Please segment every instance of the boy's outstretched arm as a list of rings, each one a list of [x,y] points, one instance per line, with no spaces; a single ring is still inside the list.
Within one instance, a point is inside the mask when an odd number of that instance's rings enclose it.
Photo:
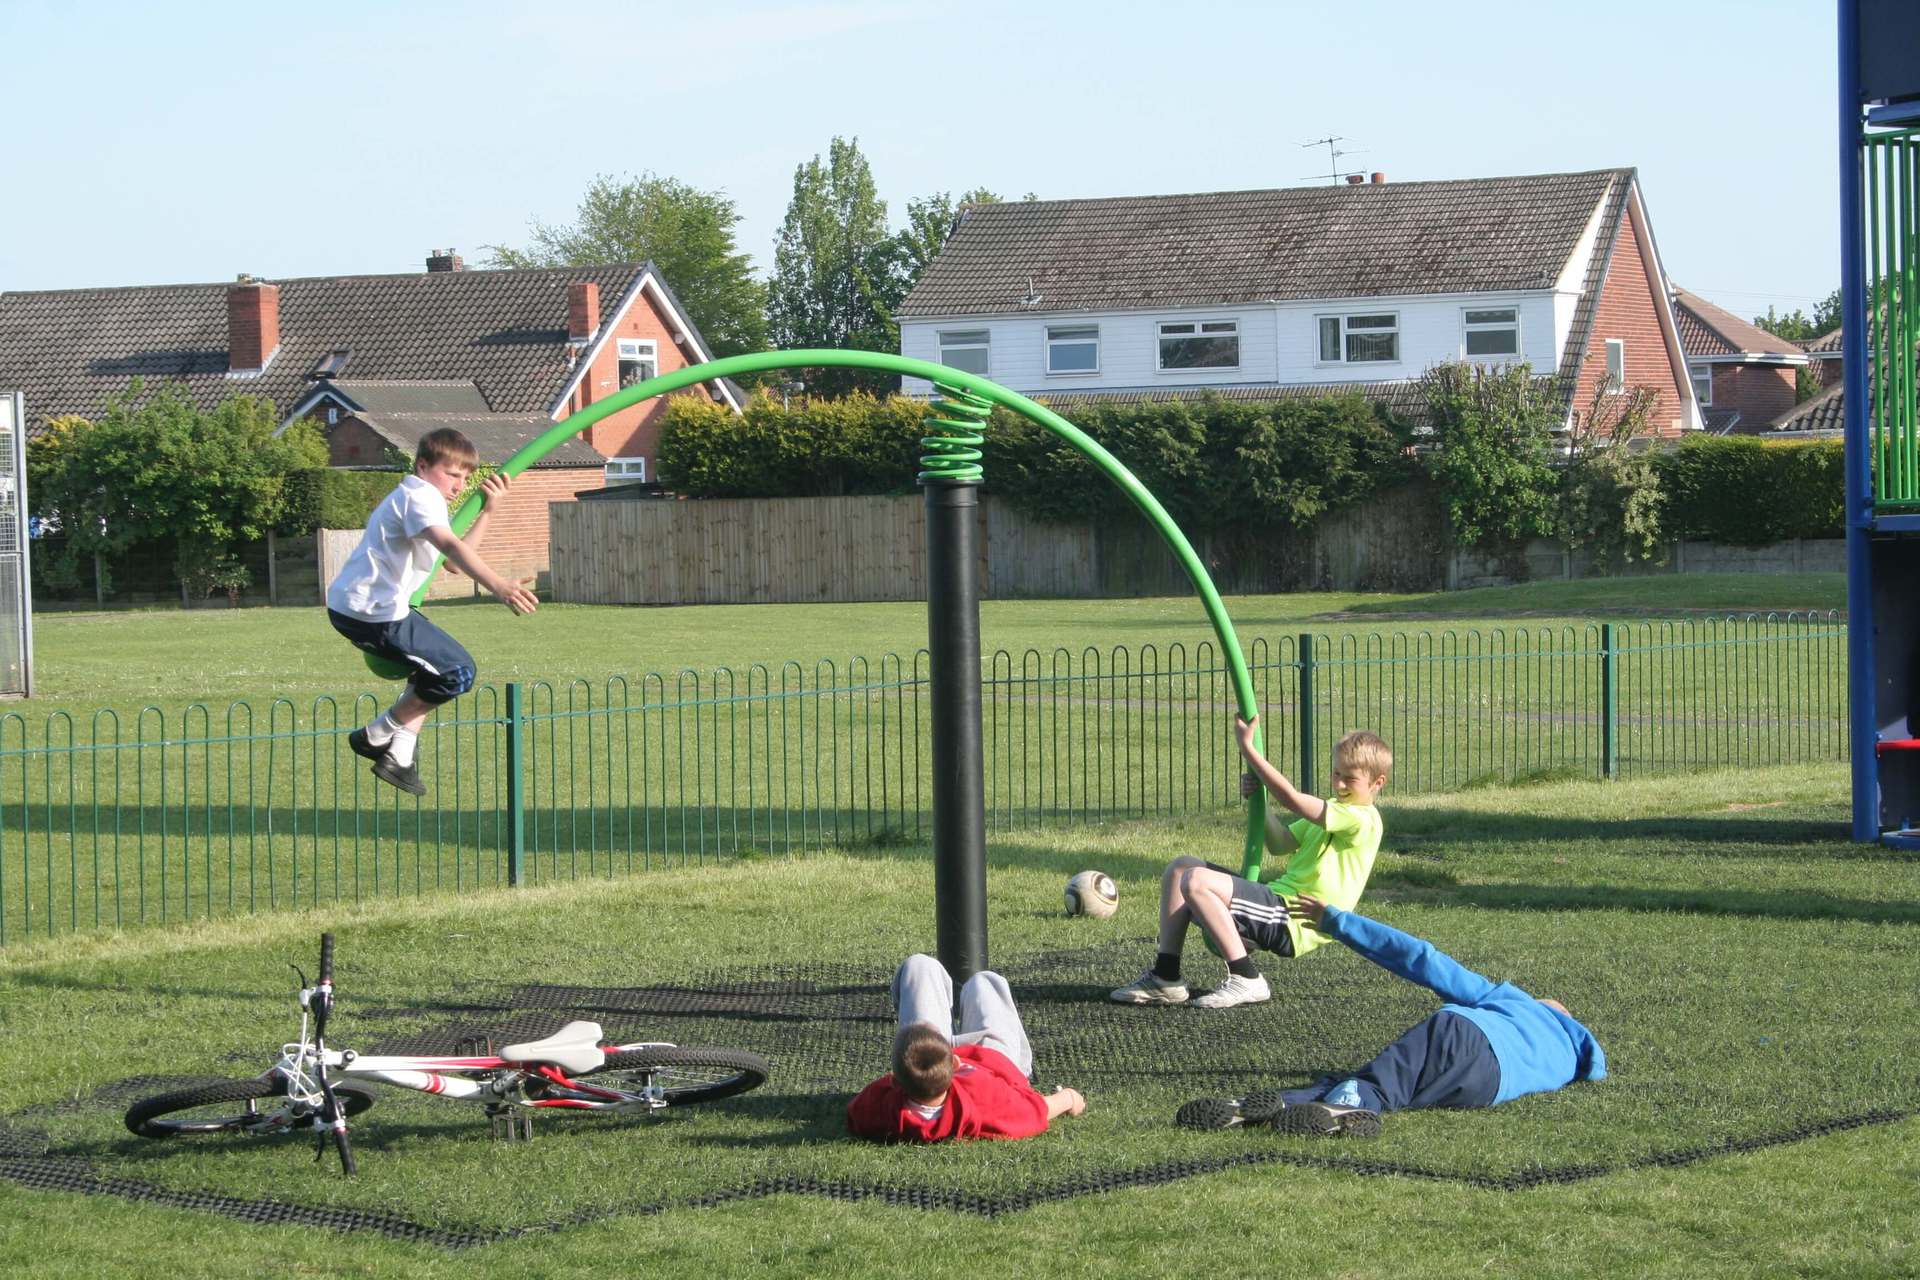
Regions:
[[[1254,774],[1280,803],[1299,816],[1317,824],[1324,824],[1327,805],[1323,799],[1301,792],[1253,745],[1259,716],[1250,721],[1236,717],[1235,727],[1240,750]]]
[[[422,536],[448,559],[497,597],[504,605],[517,614],[531,614],[537,607],[537,599],[533,592],[522,585],[506,580],[490,568],[473,549],[454,535],[450,527],[436,525],[425,530]]]

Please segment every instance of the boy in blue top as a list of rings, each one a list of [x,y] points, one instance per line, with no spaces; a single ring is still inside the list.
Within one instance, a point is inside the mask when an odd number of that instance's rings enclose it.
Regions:
[[[414,471],[372,511],[361,540],[329,586],[326,600],[330,624],[357,648],[408,668],[408,684],[392,707],[349,735],[350,749],[372,762],[374,776],[412,795],[426,794],[413,758],[418,735],[428,716],[438,707],[471,689],[476,673],[474,660],[464,647],[411,606],[410,597],[427,579],[440,554],[491,592],[516,615],[532,614],[538,604],[533,592],[493,571],[477,554],[493,512],[509,492],[509,476],[497,471],[481,484],[485,505],[463,539],[452,532],[449,505],[464,489],[478,461],[474,444],[457,429],[443,428],[424,435],[418,445]]]
[[[1551,1091],[1575,1081],[1605,1078],[1605,1054],[1591,1032],[1556,1001],[1536,998],[1511,983],[1496,983],[1464,967],[1426,941],[1302,893],[1297,905],[1321,933],[1339,940],[1379,966],[1430,989],[1445,1001],[1441,1009],[1394,1041],[1363,1068],[1344,1079],[1280,1093],[1278,1115],[1269,1091],[1242,1101],[1205,1099],[1182,1106],[1176,1120],[1189,1127],[1214,1128],[1271,1118],[1275,1128],[1294,1134],[1368,1136],[1378,1133],[1382,1112],[1423,1107],[1486,1107],[1531,1093]]]

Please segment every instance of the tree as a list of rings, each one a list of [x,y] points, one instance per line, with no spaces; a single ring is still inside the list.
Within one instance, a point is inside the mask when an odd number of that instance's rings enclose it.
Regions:
[[[773,274],[769,283],[768,330],[774,345],[781,348],[817,347],[897,352],[898,328],[891,313],[897,294],[899,242],[887,230],[886,204],[879,198],[869,165],[854,140],[834,137],[825,164],[818,155],[796,168],[793,193],[776,244]],[[858,389],[885,396],[898,382],[891,376],[852,368],[806,370],[809,388],[831,398]]]
[[[235,594],[248,578],[237,558],[238,544],[263,537],[282,513],[286,475],[293,471],[327,465],[327,448],[317,429],[304,420],[275,435],[277,416],[270,402],[244,396],[228,400],[209,412],[200,412],[177,384],[163,384],[149,395],[136,379],[97,422],[64,418],[30,456],[30,491],[35,509],[66,535],[56,563],[49,566],[54,582],[77,581],[79,563],[97,554],[107,556],[141,543],[172,543],[176,550],[175,569],[183,581],[203,592],[222,587]]]
[[[957,201],[947,191],[907,202],[907,225],[897,236],[903,270],[901,296],[905,296],[954,232],[967,206],[1000,203],[1002,198],[988,189],[976,188],[962,194]]]
[[[1840,326],[1841,320],[1840,291],[1836,289],[1818,304],[1811,318],[1798,309],[1781,315],[1771,305],[1766,315],[1754,317],[1752,323],[1757,327],[1777,337],[1790,341],[1798,341],[1821,336]]]
[[[510,268],[573,266],[652,261],[680,299],[716,357],[765,349],[765,288],[750,275],[748,255],[737,250],[733,229],[740,220],[732,201],[720,193],[701,191],[676,179],[645,173],[636,178],[597,177],[581,200],[574,225],[556,227],[534,222],[532,244],[524,250],[489,245],[492,265]]]
[[[1611,569],[1662,559],[1662,489],[1651,451],[1632,448],[1632,442],[1647,432],[1658,397],[1650,388],[1636,387],[1621,391],[1597,390],[1588,411],[1573,416],[1569,460],[1561,476],[1558,534],[1565,547],[1589,549],[1597,562]]]
[[[1550,534],[1554,527],[1557,484],[1550,457],[1552,431],[1563,415],[1550,379],[1536,378],[1528,364],[1492,369],[1455,362],[1435,366],[1420,378],[1429,422],[1440,444],[1430,466],[1442,489],[1452,529],[1458,544],[1512,555],[1530,538]]]

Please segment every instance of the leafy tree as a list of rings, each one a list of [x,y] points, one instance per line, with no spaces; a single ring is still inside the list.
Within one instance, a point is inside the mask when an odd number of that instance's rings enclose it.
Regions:
[[[947,191],[907,202],[907,225],[895,238],[900,251],[901,277],[900,295],[904,297],[953,233],[965,208],[970,205],[1000,203],[1002,198],[988,189],[978,188],[960,194],[957,200]]]
[[[1648,388],[1638,387],[1619,392],[1598,390],[1587,412],[1574,414],[1569,461],[1561,475],[1558,533],[1565,546],[1590,549],[1598,562],[1610,568],[1656,561],[1663,557],[1661,518],[1664,495],[1651,452],[1633,448],[1631,443],[1646,433],[1658,397]]]
[[[1762,330],[1789,341],[1798,341],[1821,336],[1840,326],[1841,320],[1841,292],[1836,289],[1818,304],[1811,318],[1799,309],[1780,315],[1771,305],[1766,315],[1753,317],[1752,323]]]
[[[516,268],[614,264],[652,260],[681,301],[717,357],[761,350],[766,346],[765,289],[750,273],[748,256],[737,249],[733,228],[741,220],[731,200],[718,192],[704,192],[676,179],[645,173],[636,178],[597,177],[582,198],[573,225],[556,227],[534,222],[532,244],[522,250],[490,245],[491,265]]]
[[[36,511],[66,534],[57,562],[49,567],[53,582],[76,582],[80,563],[94,555],[111,556],[139,543],[172,543],[176,549],[176,572],[191,586],[235,592],[247,582],[236,556],[239,544],[263,537],[281,516],[288,473],[327,464],[327,448],[317,429],[304,421],[275,436],[277,420],[272,403],[246,396],[230,399],[210,412],[200,412],[177,384],[163,384],[149,395],[137,379],[97,422],[63,419],[30,457],[30,491]]]
[[[793,193],[776,244],[773,273],[769,284],[768,327],[774,346],[783,348],[817,347],[897,352],[899,332],[891,311],[898,298],[898,242],[887,230],[887,210],[856,139],[833,138],[824,165],[818,155],[796,168]],[[821,369],[805,371],[811,390],[833,398],[857,389],[883,396],[897,385],[893,376],[863,370]]]
[[[1536,378],[1526,363],[1495,369],[1455,362],[1435,366],[1420,378],[1430,424],[1440,445],[1429,466],[1441,487],[1455,539],[1461,545],[1510,553],[1517,552],[1529,538],[1553,532],[1557,487],[1551,459],[1551,437],[1563,415],[1550,379]]]

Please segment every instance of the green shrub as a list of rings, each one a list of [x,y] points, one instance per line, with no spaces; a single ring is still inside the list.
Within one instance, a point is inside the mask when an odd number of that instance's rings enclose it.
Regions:
[[[672,397],[663,418],[658,464],[662,484],[693,497],[784,497],[898,493],[910,491],[917,473],[925,405],[903,397],[880,399],[857,393],[835,401],[796,402],[784,410],[780,402],[764,394],[755,396],[739,416],[720,405],[689,396]]]
[[[289,474],[284,492],[287,507],[275,530],[282,534],[305,534],[319,528],[347,529],[362,528],[373,509],[399,482],[406,471],[355,471],[315,468]]]
[[[1839,442],[1775,443],[1752,437],[1687,437],[1678,447],[1655,457],[1665,501],[1661,525],[1669,537],[1759,547],[1786,539],[1836,537],[1842,533],[1844,509],[1843,450]]]
[[[1551,459],[1552,432],[1566,414],[1549,379],[1536,377],[1527,363],[1498,369],[1449,362],[1429,369],[1420,380],[1429,422],[1440,448],[1430,456],[1430,470],[1443,491],[1453,537],[1463,546],[1510,552],[1530,538],[1553,533],[1560,482]]]

